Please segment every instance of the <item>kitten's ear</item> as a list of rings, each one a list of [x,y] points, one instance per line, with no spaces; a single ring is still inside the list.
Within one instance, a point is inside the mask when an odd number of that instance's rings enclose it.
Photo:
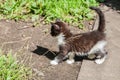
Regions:
[[[59,26],[55,24],[54,27],[56,30],[60,30],[60,26]]]
[[[49,23],[52,25],[55,23],[51,22]]]
[[[56,22],[60,22],[62,21],[58,18],[57,17]]]
[[[52,27],[57,30],[60,30],[60,26],[52,22],[51,23],[51,27]]]

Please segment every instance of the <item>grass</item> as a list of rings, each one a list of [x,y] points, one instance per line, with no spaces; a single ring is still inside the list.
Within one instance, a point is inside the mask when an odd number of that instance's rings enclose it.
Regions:
[[[87,7],[92,6],[96,6],[99,4],[95,1],[97,0],[0,0],[0,18],[3,19],[3,18],[8,19],[20,20],[21,19],[25,20],[29,20],[29,19],[33,21],[36,21],[40,19],[41,17],[44,18],[44,22],[47,23],[48,23],[56,19],[56,18],[60,18],[60,19],[73,25],[76,25],[80,27],[82,26],[81,24],[83,20],[89,20],[93,18],[93,16],[89,8]]]
[[[5,56],[1,50],[0,51],[0,80],[28,80],[31,74],[31,70],[30,69],[26,67],[22,64],[19,62],[18,62],[16,58],[12,56],[11,52],[10,52],[6,55]]]

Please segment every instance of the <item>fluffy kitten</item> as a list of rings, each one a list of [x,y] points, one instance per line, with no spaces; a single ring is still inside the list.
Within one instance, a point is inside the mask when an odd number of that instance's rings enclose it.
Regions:
[[[103,63],[106,57],[106,52],[104,48],[107,42],[106,43],[105,36],[105,32],[104,34],[105,26],[105,20],[104,15],[100,9],[95,7],[90,7],[90,9],[94,10],[98,13],[99,17],[99,25],[98,29],[91,32],[84,33],[78,34],[72,34],[69,29],[67,25],[63,22],[58,20],[54,23],[51,23],[51,35],[58,38],[59,52],[59,53],[55,58],[55,59],[50,62],[52,65],[56,65],[60,62],[62,61],[67,57],[69,57],[69,60],[68,58],[67,63],[71,64],[74,63],[74,59],[73,59],[75,55],[86,56],[91,54],[95,54],[96,56],[95,62],[98,64],[99,64]]]

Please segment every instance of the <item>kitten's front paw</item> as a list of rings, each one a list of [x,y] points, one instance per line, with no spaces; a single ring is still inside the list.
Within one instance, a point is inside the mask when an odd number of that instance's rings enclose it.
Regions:
[[[72,58],[72,60],[67,60],[66,62],[69,64],[73,64],[75,62]]]
[[[59,65],[57,64],[59,63],[54,60],[53,60],[49,63],[52,65]]]

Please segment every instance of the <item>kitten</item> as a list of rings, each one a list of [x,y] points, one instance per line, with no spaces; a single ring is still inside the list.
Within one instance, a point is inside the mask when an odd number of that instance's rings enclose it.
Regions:
[[[94,7],[90,7],[90,9],[94,10],[98,13],[99,17],[99,25],[98,29],[90,32],[78,34],[72,34],[70,31],[69,27],[63,22],[59,20],[58,19],[55,23],[51,23],[51,34],[53,37],[57,37],[58,39],[59,50],[59,54],[55,57],[55,59],[50,62],[52,65],[56,65],[62,61],[67,57],[69,57],[69,59],[67,61],[68,64],[70,64],[74,63],[74,58],[75,54],[78,55],[82,56],[86,56],[91,54],[95,54],[96,56],[95,62],[98,64],[102,64],[104,61],[106,57],[107,53],[105,50],[105,46],[107,42],[106,43],[105,35],[104,30],[105,32],[105,18],[103,12],[98,8]]]

